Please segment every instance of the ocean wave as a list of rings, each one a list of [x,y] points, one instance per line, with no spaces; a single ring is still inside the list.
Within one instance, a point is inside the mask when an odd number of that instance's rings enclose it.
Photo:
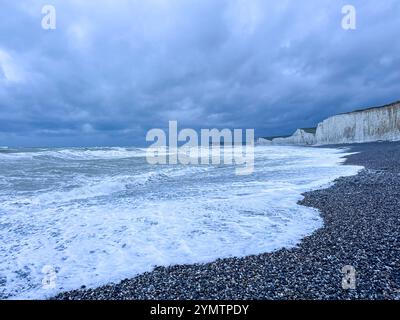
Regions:
[[[84,175],[76,175],[72,180],[68,180],[58,186],[56,191],[53,187],[41,189],[29,196],[23,195],[16,195],[12,198],[6,197],[2,200],[3,207],[21,205],[33,207],[40,207],[52,205],[56,205],[59,207],[67,205],[71,202],[83,200],[87,201],[94,198],[101,197],[107,197],[127,190],[134,187],[142,186],[153,183],[165,183],[168,179],[191,175],[211,169],[203,166],[204,167],[186,167],[166,168],[155,171],[151,171],[133,175],[126,175],[106,176],[92,177]],[[10,186],[10,182],[5,177],[4,183]]]
[[[69,160],[96,160],[119,159],[138,157],[145,157],[146,153],[144,149],[136,148],[121,148],[92,148],[84,149],[80,148],[60,149],[47,150],[45,149],[36,149],[27,151],[19,150],[5,149],[2,153],[0,150],[0,159],[6,160],[31,159],[52,159],[50,158]]]
[[[72,160],[65,161],[65,155],[50,162],[44,162],[32,168],[32,162],[14,162],[12,180],[8,169],[0,174],[10,184],[0,195],[0,238],[4,240],[0,249],[0,276],[6,279],[6,284],[0,288],[0,298],[42,298],[51,296],[61,291],[78,288],[82,285],[92,287],[123,279],[150,270],[156,265],[165,265],[207,262],[219,258],[250,255],[297,245],[301,239],[322,226],[322,220],[316,209],[297,205],[303,192],[322,187],[341,176],[357,174],[361,167],[341,166],[344,154],[332,149],[269,147],[255,149],[255,173],[250,176],[235,176],[233,168],[216,166],[152,166],[143,161],[76,162],[76,153]],[[52,266],[57,272],[56,287],[50,291],[41,287],[44,266]],[[89,154],[78,151],[78,156],[87,159]],[[50,154],[56,150],[44,150]],[[124,148],[113,151],[125,152]],[[96,157],[104,156],[95,152]]]

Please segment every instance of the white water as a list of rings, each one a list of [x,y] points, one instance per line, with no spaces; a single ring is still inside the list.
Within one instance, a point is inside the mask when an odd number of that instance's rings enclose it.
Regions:
[[[0,151],[0,298],[45,298],[65,290],[76,289],[83,285],[94,287],[112,281],[118,281],[152,269],[155,265],[207,262],[218,258],[256,254],[294,246],[304,237],[323,225],[317,210],[297,205],[303,192],[326,186],[338,177],[356,174],[360,167],[342,166],[344,154],[338,150],[295,147],[260,146],[255,149],[255,173],[249,176],[236,176],[233,166],[151,166],[146,163],[144,150],[120,148],[13,150]],[[48,290],[42,287],[43,268],[50,265],[57,271],[56,288]]]

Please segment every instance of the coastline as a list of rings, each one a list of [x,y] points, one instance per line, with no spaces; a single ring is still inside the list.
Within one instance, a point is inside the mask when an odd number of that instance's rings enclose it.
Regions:
[[[240,258],[219,259],[211,263],[162,267],[116,284],[110,284],[94,289],[81,289],[58,294],[54,299],[90,300],[95,299],[161,299],[165,300],[180,299],[317,299],[400,299],[400,161],[400,142],[330,146],[350,148],[350,152],[360,152],[347,157],[344,164],[365,166],[357,176],[338,178],[331,187],[306,193],[300,204],[318,209],[324,221],[324,226],[312,234],[304,238],[297,247]],[[348,264],[356,269],[356,289],[346,290],[342,288],[342,268]]]

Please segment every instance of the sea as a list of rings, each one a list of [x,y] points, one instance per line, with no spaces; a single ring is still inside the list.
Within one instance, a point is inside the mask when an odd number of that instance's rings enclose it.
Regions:
[[[67,290],[78,289],[82,286],[93,287],[122,280],[151,270],[157,266],[211,262],[219,258],[240,257],[294,247],[305,237],[324,225],[318,210],[297,204],[304,192],[327,187],[337,178],[357,174],[361,167],[343,165],[346,149],[272,146],[256,146],[254,150],[254,173],[246,175],[236,175],[235,164],[219,165],[148,164],[145,148],[128,147],[96,148],[0,148],[0,299],[45,299]]]

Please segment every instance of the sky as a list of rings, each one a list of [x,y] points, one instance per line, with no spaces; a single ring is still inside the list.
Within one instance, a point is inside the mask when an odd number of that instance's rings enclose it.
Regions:
[[[400,100],[400,0],[335,0],[130,0],[22,0],[16,1],[0,0],[0,146],[144,146],[146,133],[152,128],[166,128],[171,120],[177,120],[179,128],[255,129],[256,137],[291,134],[296,128],[315,126],[319,121],[338,113]],[[356,10],[356,30],[342,29],[342,6],[352,4]],[[56,10],[56,29],[42,29],[43,5],[52,5]]]

